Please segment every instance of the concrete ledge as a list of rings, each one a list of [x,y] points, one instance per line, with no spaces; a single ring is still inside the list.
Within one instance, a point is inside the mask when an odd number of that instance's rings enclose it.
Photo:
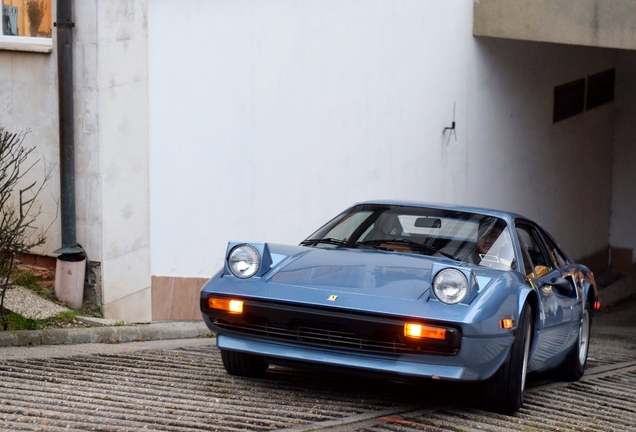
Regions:
[[[601,308],[606,308],[628,298],[636,293],[636,273],[633,273],[604,288],[599,290],[599,296],[601,304]]]
[[[516,0],[480,0],[474,2],[474,11],[473,32],[475,36],[485,36],[542,42],[547,42],[609,48],[636,49],[636,35],[633,29],[633,24],[636,20],[636,3],[632,0]]]
[[[90,343],[110,343],[194,338],[213,335],[202,321],[179,321],[177,322],[161,322],[131,326],[100,327],[86,328],[57,329],[12,331],[0,332],[0,347],[15,346],[60,345]]]

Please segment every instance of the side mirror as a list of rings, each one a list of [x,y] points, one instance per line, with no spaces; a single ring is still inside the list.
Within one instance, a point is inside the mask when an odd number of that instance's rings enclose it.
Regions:
[[[550,285],[553,286],[556,291],[561,294],[566,296],[570,296],[573,292],[574,288],[571,282],[561,277],[555,277],[550,281]]]

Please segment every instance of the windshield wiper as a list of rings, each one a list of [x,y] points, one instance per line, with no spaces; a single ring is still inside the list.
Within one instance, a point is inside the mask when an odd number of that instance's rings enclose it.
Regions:
[[[307,246],[311,246],[322,243],[335,245],[345,247],[350,247],[350,246],[346,241],[334,238],[323,238],[321,239],[307,239],[301,242],[300,245]]]
[[[356,242],[356,245],[360,244],[365,245],[373,245],[391,243],[403,244],[407,245],[412,246],[420,250],[426,250],[430,251],[434,253],[438,253],[448,258],[450,258],[456,261],[460,261],[458,258],[448,253],[442,251],[430,245],[422,244],[406,238],[397,238],[393,239],[389,239],[369,240],[364,241]]]

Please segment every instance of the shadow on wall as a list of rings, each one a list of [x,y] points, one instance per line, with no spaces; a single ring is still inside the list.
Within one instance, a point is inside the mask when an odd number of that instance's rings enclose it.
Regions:
[[[569,81],[615,67],[617,59],[615,50],[480,37],[475,37],[475,62],[471,100],[473,117],[470,124],[471,142],[469,146],[467,196],[472,198],[470,204],[514,211],[536,220],[558,239],[572,257],[583,257],[603,252],[609,242],[612,172],[612,148],[614,124],[614,104],[608,104],[553,124],[554,87]]]

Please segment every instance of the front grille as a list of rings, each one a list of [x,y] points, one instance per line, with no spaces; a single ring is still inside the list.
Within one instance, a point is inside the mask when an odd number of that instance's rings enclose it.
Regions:
[[[438,354],[455,355],[459,350],[445,347],[433,346],[425,344],[417,345],[406,344],[396,340],[371,340],[358,337],[353,332],[332,330],[302,326],[293,329],[289,329],[272,326],[267,324],[261,325],[231,322],[217,319],[214,324],[222,329],[278,340],[300,342],[305,344],[369,352],[403,354]]]

